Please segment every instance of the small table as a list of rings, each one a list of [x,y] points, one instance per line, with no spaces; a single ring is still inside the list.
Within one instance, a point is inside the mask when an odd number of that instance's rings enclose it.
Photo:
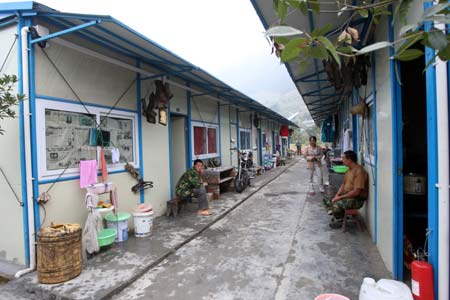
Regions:
[[[219,199],[220,194],[230,189],[233,185],[233,180],[236,175],[236,169],[232,166],[221,166],[223,167],[210,168],[206,169],[203,174],[204,180],[208,183],[207,190],[208,193],[213,193],[213,199]]]

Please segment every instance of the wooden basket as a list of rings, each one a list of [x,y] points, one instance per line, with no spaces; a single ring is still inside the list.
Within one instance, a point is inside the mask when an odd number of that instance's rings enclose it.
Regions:
[[[82,270],[82,241],[81,236],[82,232],[81,227],[77,224],[61,224],[59,225],[53,225],[49,227],[43,228],[38,232],[37,253],[37,266],[38,282],[48,284],[60,283],[71,279],[79,275]]]

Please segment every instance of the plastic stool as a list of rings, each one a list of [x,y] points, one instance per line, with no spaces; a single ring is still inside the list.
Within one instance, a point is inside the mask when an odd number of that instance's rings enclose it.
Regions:
[[[362,223],[360,218],[359,211],[358,209],[346,209],[345,212],[342,225],[342,231],[345,232],[346,232],[346,228],[347,222],[351,222],[356,223],[357,227],[358,227],[359,231],[363,231]]]

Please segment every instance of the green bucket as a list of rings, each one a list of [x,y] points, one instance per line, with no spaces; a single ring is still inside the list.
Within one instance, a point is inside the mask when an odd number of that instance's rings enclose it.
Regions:
[[[348,167],[344,165],[336,165],[338,166],[333,166],[333,169],[335,173],[346,173],[348,169]]]

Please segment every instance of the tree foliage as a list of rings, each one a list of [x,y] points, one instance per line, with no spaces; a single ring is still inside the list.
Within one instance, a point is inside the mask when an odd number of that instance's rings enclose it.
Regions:
[[[349,4],[348,1],[324,2],[316,0],[273,0],[273,5],[279,19],[280,24],[269,29],[266,33],[273,45],[273,50],[282,62],[296,61],[299,65],[299,72],[303,73],[307,70],[308,62],[311,58],[323,60],[334,60],[340,67],[344,62],[361,55],[387,47],[393,47],[398,44],[397,50],[392,58],[402,61],[413,60],[423,55],[423,51],[413,48],[413,44],[420,43],[435,50],[435,56],[427,65],[433,62],[436,56],[445,61],[449,60],[450,54],[449,33],[433,26],[445,25],[450,23],[449,9],[450,2],[442,0],[437,4],[427,9],[423,14],[418,22],[413,24],[407,24],[407,16],[412,0],[376,0],[371,2],[359,1],[354,4]],[[400,22],[401,26],[398,39],[392,42],[384,41],[362,44],[360,34],[358,30],[350,26],[352,20],[358,17],[367,18],[373,27],[377,25],[381,17],[392,14],[392,22]],[[321,5],[328,5],[333,5],[334,11],[327,9],[326,13],[336,13],[337,17],[345,13],[349,16],[338,29],[333,31],[331,25],[309,32],[302,28],[295,28],[285,25],[285,20],[293,10],[297,10],[306,16],[310,13],[315,14],[320,14],[322,9]],[[395,6],[395,11],[391,13],[391,6]],[[429,26],[422,26],[429,23]]]
[[[24,99],[24,95],[15,94],[13,93],[14,87],[18,80],[16,75],[8,75],[4,74],[0,79],[0,119],[11,118],[15,118],[16,112],[11,108]],[[3,135],[5,131],[0,126],[0,135]]]

